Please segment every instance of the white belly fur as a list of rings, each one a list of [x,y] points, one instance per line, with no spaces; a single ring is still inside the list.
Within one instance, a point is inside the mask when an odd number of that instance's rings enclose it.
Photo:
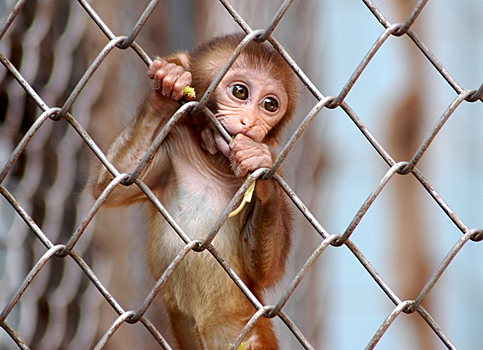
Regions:
[[[240,294],[238,300],[246,298],[212,255],[208,251],[200,252],[191,251],[178,266],[163,287],[160,293],[167,306],[193,316],[197,321],[202,320],[206,321],[227,313],[237,312],[241,304],[233,305],[228,302],[235,298],[226,298],[227,295]],[[220,206],[220,197],[217,204],[211,203],[213,193],[189,193],[179,189],[172,202],[166,205],[166,208],[186,234],[193,239],[204,239],[212,229],[216,221],[227,202],[226,198]],[[151,270],[155,278],[159,278],[170,263],[186,244],[175,232],[159,212],[153,209],[150,226],[149,253],[150,265],[158,268]],[[242,267],[233,264],[241,260],[240,254],[239,245],[239,235],[241,224],[240,214],[227,220],[213,241],[213,245],[238,273]]]

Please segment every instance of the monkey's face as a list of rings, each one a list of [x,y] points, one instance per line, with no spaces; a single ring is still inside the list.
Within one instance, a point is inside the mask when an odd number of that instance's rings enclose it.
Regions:
[[[234,70],[227,73],[227,74],[216,89],[213,97],[216,102],[216,111],[215,115],[230,134],[234,136],[241,133],[256,142],[261,143],[267,134],[283,117],[287,109],[288,98],[287,94],[279,82],[267,75],[259,72]],[[214,135],[216,147],[228,157],[229,153],[228,145],[216,131]]]

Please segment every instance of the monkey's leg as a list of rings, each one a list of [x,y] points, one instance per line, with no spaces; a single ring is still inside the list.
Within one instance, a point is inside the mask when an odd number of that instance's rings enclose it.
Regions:
[[[201,340],[195,322],[193,318],[186,315],[173,309],[168,309],[169,318],[171,323],[173,333],[179,346],[179,350],[202,350]]]
[[[205,327],[200,327],[200,338],[202,342],[204,350],[228,350],[231,344],[233,344],[250,318],[248,313],[243,312],[239,313],[228,313],[224,315],[220,315],[216,322],[210,324]],[[274,332],[272,323],[269,319],[261,318],[255,325],[251,331],[242,342],[244,350],[279,350],[278,342]]]

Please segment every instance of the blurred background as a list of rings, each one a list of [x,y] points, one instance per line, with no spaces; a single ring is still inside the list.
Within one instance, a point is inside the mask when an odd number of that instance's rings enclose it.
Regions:
[[[425,137],[457,95],[408,37],[389,37],[344,100],[396,161],[409,161]],[[386,186],[350,237],[401,300],[415,299],[442,260],[461,237],[461,233],[413,176],[395,176]],[[284,162],[285,179],[330,234],[343,233],[372,190],[387,172],[388,166],[341,108],[321,110]],[[283,309],[316,349],[364,349],[395,306],[345,246],[326,248]],[[10,60],[48,105],[61,107],[78,81],[108,40],[76,0],[28,0],[0,42],[0,53]],[[66,242],[86,215],[93,201],[84,191],[92,169],[99,165],[92,153],[68,123],[47,121],[37,132],[1,186],[6,187],[54,244]],[[369,49],[385,29],[360,0],[295,0],[273,33],[324,96],[338,95]],[[6,320],[31,349],[92,349],[118,316],[71,259],[52,259],[45,265]],[[419,169],[468,228],[483,227],[483,141],[483,107],[481,102],[460,104],[418,164]],[[101,210],[75,247],[125,311],[138,309],[154,283],[147,274],[143,254],[145,239],[141,210]],[[145,63],[131,50],[114,50],[97,70],[70,111],[104,151],[118,130],[129,121],[149,87]],[[429,1],[412,28],[463,89],[478,89],[483,81],[483,1],[464,0]],[[422,304],[458,349],[475,350],[483,348],[483,335],[479,328],[483,321],[483,245],[469,241],[458,254]],[[150,57],[167,55],[177,50],[189,50],[210,36],[241,30],[218,0],[161,0],[136,40]],[[0,203],[0,310],[6,304],[46,249],[2,196]],[[3,66],[0,70],[0,170],[29,127],[42,112]],[[380,341],[375,349],[447,349],[418,313],[399,316]],[[149,2],[145,0],[96,0],[88,1],[116,35],[128,35]],[[290,264],[284,284],[270,293],[270,302],[274,303],[322,239],[299,213]],[[232,4],[253,29],[265,28],[283,1],[233,0]],[[123,324],[104,349],[154,349],[158,345],[143,326]],[[374,2],[391,23],[405,22],[417,2],[413,0],[388,0]],[[286,133],[287,139],[317,101],[302,85],[297,118]],[[276,321],[282,350],[303,348],[280,321]],[[152,306],[148,315],[165,334],[166,320]],[[3,328],[0,332],[0,349],[18,349]],[[17,1],[0,0],[0,14],[4,20]]]

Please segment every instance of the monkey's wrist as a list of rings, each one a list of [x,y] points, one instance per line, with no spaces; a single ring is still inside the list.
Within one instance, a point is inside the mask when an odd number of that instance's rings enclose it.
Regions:
[[[155,91],[154,90],[151,94],[149,102],[149,109],[147,115],[159,118],[160,117],[165,117],[169,118],[174,114],[179,107],[179,102],[175,101],[170,98],[162,96],[162,95]]]

